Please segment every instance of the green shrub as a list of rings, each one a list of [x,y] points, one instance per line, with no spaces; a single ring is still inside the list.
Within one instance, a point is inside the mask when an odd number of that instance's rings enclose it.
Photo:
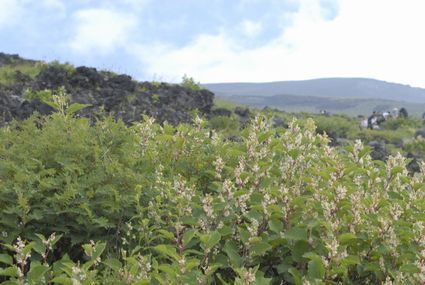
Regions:
[[[396,119],[391,119],[387,120],[381,124],[381,128],[387,130],[391,130],[410,129],[414,129],[418,128],[422,126],[422,122],[421,121],[417,119],[398,118]]]
[[[402,155],[390,157],[386,163],[373,162],[359,141],[342,152],[327,146],[328,140],[316,134],[313,122],[308,119],[301,129],[295,121],[277,133],[269,127],[266,119],[258,116],[248,128],[241,131],[241,141],[225,141],[221,134],[205,129],[206,122],[196,119],[195,125],[161,126],[148,119],[132,128],[108,118],[90,126],[86,119],[72,117],[65,112],[55,114],[36,123],[35,118],[0,129],[0,219],[0,275],[14,284],[45,282],[64,284],[327,284],[421,284],[425,282],[425,201],[425,166],[413,177],[408,175]],[[49,243],[45,240],[53,233],[61,237],[44,261]]]
[[[16,76],[17,72],[21,72],[23,74],[28,76],[33,79],[40,73],[43,68],[44,68],[45,64],[41,63],[33,63],[35,64],[28,63],[24,63],[26,64],[6,65],[0,66],[0,84],[9,85],[15,83],[16,79]]]
[[[211,118],[208,123],[209,127],[213,129],[214,130],[222,132],[228,134],[228,135],[233,134],[237,134],[239,129],[239,122],[237,117],[233,116],[227,117],[229,116],[217,116],[212,118]]]
[[[188,77],[186,74],[182,77],[182,81],[180,84],[181,86],[190,90],[197,91],[203,89],[199,82],[196,82],[192,77]]]
[[[363,141],[367,142],[372,141],[382,141],[388,144],[392,144],[401,147],[403,143],[404,139],[411,138],[413,137],[414,131],[415,130],[405,130],[407,129],[394,131],[395,130],[375,130],[365,129],[367,130],[363,130],[359,135],[359,138]]]
[[[329,135],[331,135],[336,138],[348,138],[353,139],[358,135],[359,131],[359,127],[356,121],[347,117],[343,116],[338,116],[335,115],[331,116],[317,116],[313,118],[317,126],[317,130],[320,132],[325,132]]]
[[[414,156],[422,158],[422,159],[425,158],[425,138],[422,138],[420,135],[419,137],[410,141],[403,146],[403,150],[414,155]]]

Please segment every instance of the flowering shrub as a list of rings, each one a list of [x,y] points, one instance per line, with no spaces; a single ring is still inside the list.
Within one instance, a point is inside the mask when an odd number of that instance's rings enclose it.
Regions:
[[[341,152],[328,146],[328,138],[315,133],[314,122],[308,121],[302,129],[294,120],[286,130],[273,130],[265,118],[257,117],[247,129],[241,131],[241,141],[224,140],[221,134],[207,129],[203,120],[197,119],[194,125],[160,126],[149,118],[131,128],[107,118],[90,127],[87,119],[75,118],[65,112],[59,112],[42,120],[35,118],[0,129],[0,278],[8,284],[97,284],[421,284],[425,282],[425,202],[424,163],[421,172],[410,177],[406,169],[406,159],[400,155],[390,157],[386,163],[372,161],[359,140]]]

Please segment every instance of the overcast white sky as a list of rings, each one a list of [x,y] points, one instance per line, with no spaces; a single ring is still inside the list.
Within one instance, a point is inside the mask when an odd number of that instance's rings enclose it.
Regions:
[[[76,65],[87,65],[129,74],[140,80],[179,81],[184,73],[202,82],[251,82],[308,79],[326,77],[368,77],[425,88],[425,37],[422,31],[425,26],[425,0],[115,0],[72,0],[0,0],[0,51],[17,54],[35,59],[67,61]]]

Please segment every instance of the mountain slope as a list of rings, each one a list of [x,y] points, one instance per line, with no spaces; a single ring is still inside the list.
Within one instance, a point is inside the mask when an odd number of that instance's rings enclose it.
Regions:
[[[405,85],[364,78],[325,78],[312,80],[296,81],[287,81],[263,83],[226,83],[206,84],[202,85],[215,93],[217,97],[233,102],[259,108],[266,106],[292,112],[304,111],[309,112],[317,112],[321,110],[326,110],[332,113],[340,113],[354,116],[360,114],[369,116],[374,110],[381,111],[389,110],[396,108],[405,107],[411,115],[420,116],[425,112],[425,89],[412,87]]]
[[[204,86],[221,97],[226,97],[235,95],[242,96],[248,95],[253,96],[293,95],[324,97],[349,98],[380,99],[418,103],[425,103],[425,89],[411,87],[411,86],[364,78],[325,78],[299,81],[287,81],[263,83],[222,83],[204,84]]]

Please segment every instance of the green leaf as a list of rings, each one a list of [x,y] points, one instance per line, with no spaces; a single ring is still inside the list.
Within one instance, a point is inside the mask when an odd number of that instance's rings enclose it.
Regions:
[[[39,253],[40,255],[45,253],[46,251],[46,247],[43,243],[42,241],[37,241],[34,246],[33,248],[35,252]]]
[[[354,255],[350,255],[348,256],[341,261],[341,263],[347,266],[356,265],[361,263],[359,257]]]
[[[186,261],[185,266],[186,271],[189,271],[195,267],[197,267],[200,263],[201,262],[197,259],[190,259]]]
[[[239,254],[239,250],[238,247],[235,242],[231,241],[227,241],[225,245],[223,249],[223,250],[227,255],[229,257],[230,263],[231,263],[236,267],[241,267],[243,262],[242,258]]]
[[[17,277],[18,275],[18,268],[15,266],[10,266],[12,267],[8,267],[4,269],[0,269],[0,276],[4,276]]]
[[[161,264],[160,266],[159,264],[159,269],[164,272],[172,276],[176,275],[177,271],[176,273],[177,268],[172,266],[168,264]]]
[[[37,265],[31,265],[31,268],[29,272],[28,273],[28,280],[30,284],[39,284],[41,280],[44,276],[49,270],[50,269],[49,267],[44,265],[39,264]]]
[[[255,282],[252,284],[259,285],[267,285],[271,284],[272,278],[266,278],[263,276],[256,276]],[[259,273],[261,272],[257,272],[257,275],[261,274]]]
[[[106,243],[105,242],[101,243],[103,242],[99,243],[97,243],[95,247],[95,250],[93,254],[92,259],[94,260],[101,256],[101,255],[104,251],[106,247]]]
[[[41,240],[39,241],[43,241],[42,242],[46,240],[46,239],[43,234],[34,234]]]
[[[357,239],[357,236],[351,233],[345,233],[338,236],[338,241],[339,241],[341,245],[353,244]]]
[[[28,255],[31,251],[32,250],[36,243],[35,242],[31,242],[29,243],[23,248],[22,252],[24,255]]]
[[[158,252],[163,254],[167,256],[172,258],[177,261],[179,260],[179,258],[177,254],[176,249],[170,245],[161,244],[154,247],[154,250],[158,251]]]
[[[196,230],[190,229],[192,230],[188,230],[183,234],[182,241],[184,246],[188,246],[186,245],[192,240],[196,233]]]
[[[136,281],[131,284],[133,285],[148,285],[150,284],[149,280],[138,280],[140,281]]]
[[[21,283],[17,281],[13,281],[9,280],[10,281],[7,281],[0,283],[2,285],[21,285]]]
[[[224,237],[232,235],[233,232],[231,227],[227,226],[223,226],[223,227],[219,229],[219,231],[222,237]]]
[[[253,244],[250,249],[253,255],[256,256],[260,256],[264,254],[266,252],[272,248],[273,247],[269,244],[265,242],[260,242]]]
[[[403,265],[399,268],[400,272],[409,273],[419,273],[420,271],[418,267],[414,264],[408,263]]]
[[[87,104],[75,103],[74,103],[70,105],[67,110],[67,113],[72,115],[73,114],[80,110],[81,110],[92,105]]]
[[[103,264],[107,265],[109,267],[113,270],[117,272],[122,268],[122,264],[121,263],[118,259],[114,258],[109,258],[104,261],[103,260]]]
[[[0,263],[1,263],[9,265],[13,265],[13,259],[10,255],[4,254],[0,254]]]
[[[158,231],[161,235],[162,236],[171,241],[174,240],[175,236],[174,238],[174,234],[168,231],[163,229],[159,229]]]
[[[57,103],[45,100],[43,100],[43,104],[44,103],[48,105],[56,110],[59,110],[60,108],[58,104]]]
[[[295,268],[293,267],[289,269],[288,270],[288,271],[291,275],[294,281],[295,285],[300,285],[302,284],[302,280],[300,272]]]
[[[281,221],[274,219],[272,220],[270,220],[268,224],[271,231],[275,232],[276,233],[280,233],[283,229],[283,223]]]
[[[311,250],[309,245],[308,242],[304,241],[298,241],[293,245],[295,246],[291,247],[292,257],[295,261],[300,262],[303,260],[303,255]]]
[[[65,285],[72,285],[73,283],[71,278],[64,276],[58,276],[51,280],[52,283],[55,283]]]
[[[285,232],[285,237],[289,240],[300,241],[298,240],[307,241],[307,232],[305,228],[294,227]]]
[[[212,248],[217,244],[219,243],[221,238],[221,234],[217,231],[214,231],[210,233],[206,245],[208,248]]]
[[[370,262],[365,265],[363,269],[364,269],[364,271],[376,272],[380,272],[381,271],[379,263],[375,262]]]
[[[315,279],[323,279],[323,278],[325,274],[325,270],[321,257],[315,254],[314,254],[307,257],[311,260],[308,263],[308,274],[310,278]]]

